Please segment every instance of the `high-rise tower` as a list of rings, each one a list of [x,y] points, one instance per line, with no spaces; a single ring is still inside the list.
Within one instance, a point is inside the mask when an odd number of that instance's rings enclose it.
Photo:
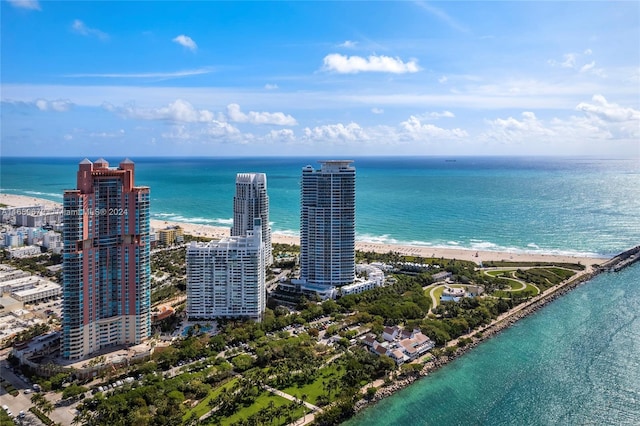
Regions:
[[[254,230],[247,230],[245,235],[227,237],[217,242],[201,243],[193,242],[188,246],[186,255],[187,271],[187,315],[190,320],[204,320],[228,317],[261,320],[266,304],[264,252],[260,219],[256,217]]]
[[[321,170],[314,170],[310,165],[302,168],[301,201],[301,223],[300,228],[301,252],[300,257],[301,279],[307,282],[306,288],[321,290],[353,283],[355,276],[355,169],[350,160],[321,161]]]
[[[267,194],[267,179],[265,173],[238,173],[236,177],[236,192],[234,197],[233,214],[233,226],[231,230],[231,236],[243,236],[249,231],[253,231],[254,225],[254,220],[258,217],[261,221],[261,226],[262,242],[264,246],[264,254],[266,266],[272,265],[272,257],[271,232],[269,224],[269,198]]]
[[[92,163],[86,158],[79,165],[77,176],[77,189],[64,191],[63,212],[63,297],[62,342],[61,353],[64,358],[75,360],[110,346],[137,344],[150,337],[150,254],[149,187],[134,187],[134,163],[127,159],[121,162],[117,168],[111,167],[103,158]]]

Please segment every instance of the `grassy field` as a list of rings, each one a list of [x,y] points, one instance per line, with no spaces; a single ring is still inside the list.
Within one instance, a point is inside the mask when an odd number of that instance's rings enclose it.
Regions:
[[[211,410],[208,404],[210,400],[214,399],[223,392],[223,389],[229,389],[239,380],[235,378],[219,386],[209,393],[209,395],[202,400],[194,407],[186,412],[182,419],[185,421],[194,413],[199,417]]]
[[[326,395],[326,392],[324,388],[323,382],[328,383],[333,378],[338,380],[343,376],[343,371],[338,371],[337,366],[333,364],[321,369],[318,378],[313,382],[302,387],[292,386],[281,390],[282,391],[293,396],[300,397],[303,395],[307,395],[306,402],[316,405],[317,399],[320,395]],[[332,390],[331,395],[331,400],[333,400],[338,390]]]
[[[286,406],[292,402],[284,398],[265,391],[248,407],[244,407],[231,416],[226,418],[221,421],[221,425],[233,425],[238,424],[240,420],[245,419],[265,408],[272,402],[274,407]],[[303,406],[300,406],[295,410],[291,416],[292,421],[301,417],[310,410]],[[268,423],[271,425],[278,426],[288,424],[287,418],[284,417],[277,419],[275,423]]]
[[[512,272],[516,272],[516,269],[510,269],[508,270],[500,270],[484,271],[485,274],[494,277],[504,277],[506,276],[510,277]]]

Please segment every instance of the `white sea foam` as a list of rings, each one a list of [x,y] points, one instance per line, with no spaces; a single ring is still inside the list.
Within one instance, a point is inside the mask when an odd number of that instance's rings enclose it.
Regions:
[[[405,246],[428,247],[446,249],[460,249],[472,251],[503,252],[503,253],[524,254],[552,255],[578,257],[603,257],[601,253],[566,250],[547,248],[542,248],[537,245],[532,243],[524,247],[505,246],[497,244],[493,242],[476,239],[470,239],[468,243],[455,241],[418,241],[414,240],[408,241],[404,241],[393,238],[386,234],[379,236],[368,234],[358,234],[355,239],[360,242],[369,242],[379,244],[384,244]]]
[[[193,217],[186,217],[178,214],[170,213],[155,213],[151,216],[156,219],[163,220],[197,224],[216,225],[221,225],[228,226],[233,223],[233,218],[215,218]]]
[[[24,195],[24,194],[43,197],[41,196],[49,197],[53,197],[62,199],[63,195],[60,193],[54,193],[35,191],[27,191],[16,189],[4,188],[0,188],[0,192],[13,192],[17,194],[15,195]]]

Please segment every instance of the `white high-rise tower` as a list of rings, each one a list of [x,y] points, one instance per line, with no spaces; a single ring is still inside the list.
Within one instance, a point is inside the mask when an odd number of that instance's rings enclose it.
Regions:
[[[309,289],[322,290],[353,283],[355,278],[355,169],[350,160],[321,161],[321,170],[314,170],[310,165],[302,168],[301,203],[301,223],[300,227],[301,251],[300,257],[301,271],[301,279],[306,282],[305,287]]]
[[[236,193],[234,197],[233,214],[233,226],[231,230],[231,236],[241,236],[246,235],[247,231],[253,231],[254,221],[258,217],[261,221],[261,226],[262,242],[264,246],[264,256],[267,267],[272,264],[271,230],[269,224],[269,198],[267,194],[267,179],[265,173],[238,173],[236,177]]]

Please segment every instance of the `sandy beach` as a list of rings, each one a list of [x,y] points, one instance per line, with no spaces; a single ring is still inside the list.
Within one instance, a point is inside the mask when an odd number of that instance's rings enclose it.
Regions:
[[[477,263],[489,261],[544,262],[580,263],[584,265],[600,264],[607,260],[606,258],[588,257],[578,257],[565,255],[545,254],[526,252],[517,253],[494,251],[480,251],[463,249],[387,244],[362,241],[356,241],[356,249],[362,251],[368,251],[380,253],[396,252],[405,255],[410,255],[428,258],[443,258],[473,261]],[[230,235],[230,228],[180,222],[151,219],[151,227],[157,230],[170,226],[181,226],[186,234],[216,239],[220,239]],[[0,193],[0,203],[14,207],[20,207],[42,205],[48,208],[61,208],[61,204],[52,201],[31,197]],[[299,237],[275,233],[272,236],[272,243],[300,245]]]

